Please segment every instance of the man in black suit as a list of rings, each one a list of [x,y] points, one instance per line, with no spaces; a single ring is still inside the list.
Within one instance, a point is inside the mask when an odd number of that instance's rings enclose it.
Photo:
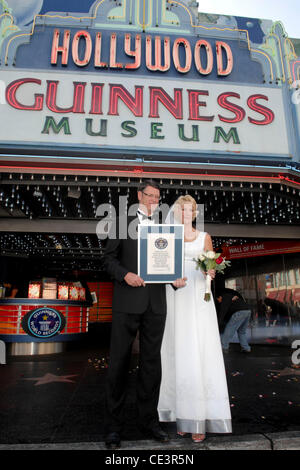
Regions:
[[[106,385],[106,411],[107,425],[106,447],[111,448],[118,448],[121,442],[120,436],[123,422],[123,412],[127,381],[132,345],[138,331],[140,344],[139,359],[139,369],[137,383],[137,404],[140,428],[148,436],[162,442],[168,442],[168,435],[159,427],[157,408],[161,378],[161,367],[160,350],[165,325],[166,307],[165,284],[145,284],[144,280],[137,275],[137,238],[119,238],[117,234],[115,238],[109,237],[104,254],[104,267],[114,280],[113,309],[110,352],[110,361]],[[160,195],[160,188],[154,180],[146,180],[138,189],[139,208],[136,215],[128,217],[126,228],[135,223],[154,223],[146,219],[152,216],[159,203]],[[173,284],[175,288],[184,287],[186,278],[176,280]],[[122,218],[117,219],[116,232],[118,234]]]

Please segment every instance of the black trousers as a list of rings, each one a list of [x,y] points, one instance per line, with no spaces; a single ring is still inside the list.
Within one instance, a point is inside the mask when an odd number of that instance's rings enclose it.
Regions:
[[[119,312],[113,312],[110,352],[110,358],[106,386],[106,432],[121,432],[123,424],[124,402],[125,402],[129,369],[132,349],[132,345],[137,333],[139,330],[139,366],[137,380],[137,406],[140,425],[150,425],[158,422],[158,416],[157,409],[161,378],[161,361],[160,352],[165,323],[165,314],[154,314],[149,306],[147,310],[141,314],[134,314]]]

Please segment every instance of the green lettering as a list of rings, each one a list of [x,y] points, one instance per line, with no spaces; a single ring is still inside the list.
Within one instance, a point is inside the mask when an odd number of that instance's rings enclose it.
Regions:
[[[94,132],[92,129],[93,123],[93,119],[86,119],[86,133],[91,136],[96,136],[107,137],[107,120],[100,119],[100,129],[98,132]]]
[[[179,138],[184,141],[199,141],[198,125],[192,125],[192,137],[189,138],[185,136],[184,131],[184,125],[182,124],[178,124],[179,134]]]
[[[50,132],[50,127],[56,135],[57,134],[62,130],[60,129],[64,129],[64,134],[71,134],[69,123],[69,118],[67,117],[63,117],[58,124],[57,124],[52,116],[48,116],[47,115],[46,120],[42,133],[47,134],[51,133]]]
[[[230,143],[229,142],[232,137],[234,145],[235,144],[240,144],[239,136],[238,135],[237,130],[235,127],[230,129],[230,130],[227,134],[222,127],[217,127],[216,126],[215,131],[214,143],[219,143],[220,141],[220,136],[226,143]]]
[[[166,137],[158,134],[162,132],[161,126],[163,126],[163,123],[159,123],[153,122],[151,124],[151,139],[163,139]]]
[[[120,134],[124,137],[133,137],[137,135],[137,130],[133,127],[131,127],[131,125],[135,125],[135,121],[123,121],[121,125],[122,129],[123,129],[129,133],[127,134],[122,133]]]

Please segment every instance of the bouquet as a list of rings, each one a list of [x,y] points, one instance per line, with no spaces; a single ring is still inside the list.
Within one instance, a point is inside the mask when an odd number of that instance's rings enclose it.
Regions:
[[[230,261],[227,261],[225,257],[222,257],[220,253],[216,253],[213,251],[205,251],[207,252],[200,253],[196,259],[194,258],[195,263],[196,261],[196,269],[201,269],[205,274],[209,270],[213,269],[217,272],[223,273],[226,267],[230,265]],[[207,273],[206,280],[206,284],[204,300],[208,302],[211,298],[211,276]]]

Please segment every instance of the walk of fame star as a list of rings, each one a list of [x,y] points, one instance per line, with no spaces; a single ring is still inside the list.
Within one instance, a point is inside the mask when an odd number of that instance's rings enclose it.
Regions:
[[[283,376],[296,375],[300,375],[300,370],[294,369],[295,368],[285,367],[284,369],[280,370],[270,370],[268,371],[278,373],[278,375]]]
[[[26,378],[22,380],[34,381],[38,381],[34,384],[36,386],[50,383],[55,382],[68,382],[75,383],[74,380],[70,380],[69,378],[78,376],[78,374],[72,375],[58,376],[50,373],[46,373],[44,376],[40,377]]]

